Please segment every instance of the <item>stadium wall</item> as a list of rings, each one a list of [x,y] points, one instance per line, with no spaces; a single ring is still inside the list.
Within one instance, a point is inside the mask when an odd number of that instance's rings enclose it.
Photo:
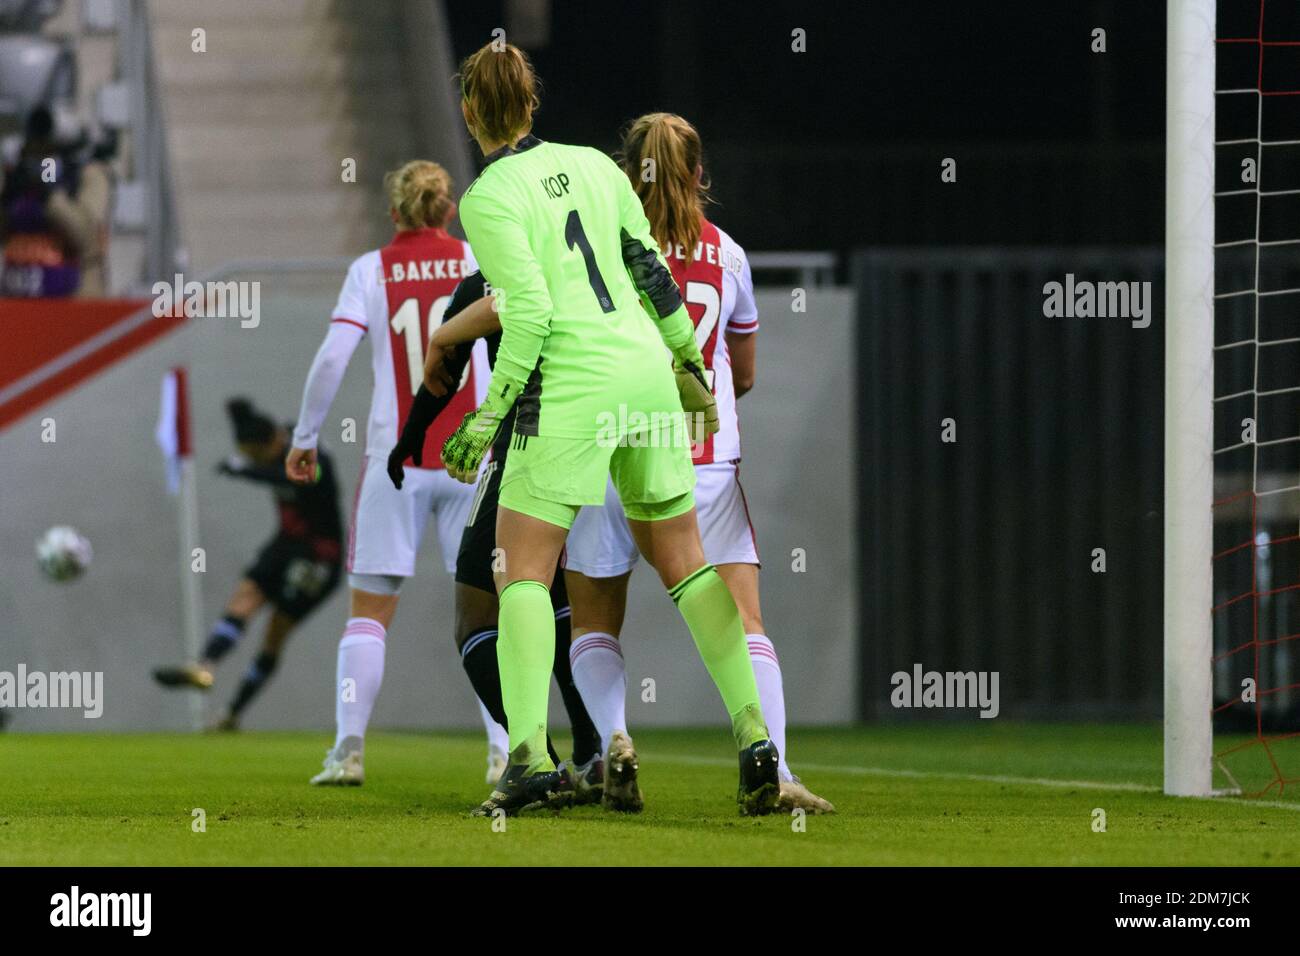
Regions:
[[[233,450],[223,400],[240,393],[287,421],[295,414],[302,382],[325,327],[341,274],[235,276],[260,283],[260,324],[246,329],[234,318],[196,319],[0,430],[5,492],[0,527],[0,670],[103,671],[105,708],[97,721],[66,710],[13,711],[11,730],[162,730],[188,727],[186,702],[153,686],[149,670],[181,655],[177,515],[154,441],[161,377],[174,364],[190,368],[200,506],[200,538],[208,560],[202,583],[205,623],[214,620],[232,586],[274,526],[274,507],[265,488],[216,476],[214,465]],[[764,562],[763,601],[767,626],[782,659],[791,723],[846,722],[854,717],[856,638],[852,532],[851,374],[842,357],[850,353],[853,295],[846,290],[809,290],[807,312],[793,313],[788,292],[760,292],[759,370],[755,390],[742,400],[743,479]],[[389,636],[388,671],[373,723],[386,727],[477,727],[477,711],[452,640],[451,584],[429,539]],[[722,708],[684,626],[650,570],[634,574],[626,629],[630,720],[635,724],[720,724]],[[249,728],[321,728],[332,726],[335,649],[347,608],[344,587],[295,632],[275,681],[246,714]],[[322,438],[339,465],[345,514],[359,473],[370,388],[368,345],[354,357]],[[48,525],[74,524],[89,537],[97,553],[88,576],[63,586],[43,579],[35,565],[33,542]],[[209,699],[210,712],[228,699],[261,638],[260,620],[221,670]],[[340,422],[348,416],[357,420],[357,443],[340,443]],[[40,440],[44,418],[55,420],[55,442]],[[640,699],[645,678],[655,680],[655,702]],[[795,570],[801,548],[806,570]]]
[[[861,698],[864,718],[974,717],[973,711],[900,709],[890,701],[897,672],[998,672],[1001,716],[1080,719],[1152,717],[1160,710],[1163,427],[1163,270],[1160,250],[1149,248],[955,248],[875,249],[856,254],[852,268],[858,296],[858,386],[862,417],[859,486],[863,499],[860,534],[864,644]],[[1044,292],[1047,283],[1138,283],[1149,311],[1144,315],[1048,315]]]

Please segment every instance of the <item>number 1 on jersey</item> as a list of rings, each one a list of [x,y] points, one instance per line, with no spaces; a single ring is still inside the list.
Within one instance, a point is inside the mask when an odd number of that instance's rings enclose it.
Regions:
[[[566,245],[571,250],[576,246],[580,248],[585,262],[589,283],[604,313],[609,313],[615,311],[609,291],[598,269],[593,249],[586,236],[577,210],[573,209],[569,213],[566,221],[565,232]]]

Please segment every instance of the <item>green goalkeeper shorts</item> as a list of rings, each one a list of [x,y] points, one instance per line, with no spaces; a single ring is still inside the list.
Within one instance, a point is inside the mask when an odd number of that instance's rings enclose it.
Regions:
[[[607,476],[612,480],[629,519],[645,521],[666,520],[694,508],[693,490],[696,478],[688,435],[676,414],[675,421],[609,442],[596,438],[572,438],[512,435],[500,489],[498,505],[568,529],[583,505],[603,505]]]

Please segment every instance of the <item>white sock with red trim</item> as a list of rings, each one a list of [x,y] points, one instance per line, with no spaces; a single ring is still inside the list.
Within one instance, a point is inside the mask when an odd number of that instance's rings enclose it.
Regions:
[[[574,640],[570,647],[570,663],[573,679],[601,739],[601,755],[607,754],[613,732],[626,730],[625,702],[626,680],[625,665],[619,642],[608,633],[589,632]]]
[[[778,772],[781,780],[787,781],[793,778],[786,761],[786,720],[781,669],[773,644],[764,634],[747,634],[746,638],[760,700],[760,704],[770,737],[777,749],[779,758]]]
[[[378,621],[366,618],[351,618],[347,621],[338,649],[336,714],[337,732],[335,748],[338,757],[348,751],[362,749],[368,722],[382,683],[384,667],[386,629]]]

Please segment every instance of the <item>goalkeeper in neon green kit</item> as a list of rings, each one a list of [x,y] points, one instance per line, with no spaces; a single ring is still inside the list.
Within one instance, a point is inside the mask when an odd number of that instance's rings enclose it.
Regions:
[[[487,398],[444,444],[443,459],[450,475],[472,482],[506,412],[517,404],[514,432],[501,484],[496,537],[506,569],[496,574],[499,597],[499,667],[510,738],[510,764],[478,814],[514,813],[555,803],[560,778],[546,750],[547,701],[556,634],[548,589],[569,528],[581,506],[602,504],[608,475],[615,483],[639,549],[655,567],[683,617],[731,718],[740,764],[739,804],[742,814],[770,813],[778,798],[777,754],[766,730],[739,612],[724,581],[704,559],[694,509],[694,480],[687,417],[697,432],[717,430],[717,417],[691,322],[627,176],[606,156],[595,149],[546,143],[529,133],[537,100],[531,64],[517,47],[489,44],[465,60],[461,72],[464,120],[486,157],[487,166],[461,199],[460,217],[482,272],[498,295],[502,336]]]

